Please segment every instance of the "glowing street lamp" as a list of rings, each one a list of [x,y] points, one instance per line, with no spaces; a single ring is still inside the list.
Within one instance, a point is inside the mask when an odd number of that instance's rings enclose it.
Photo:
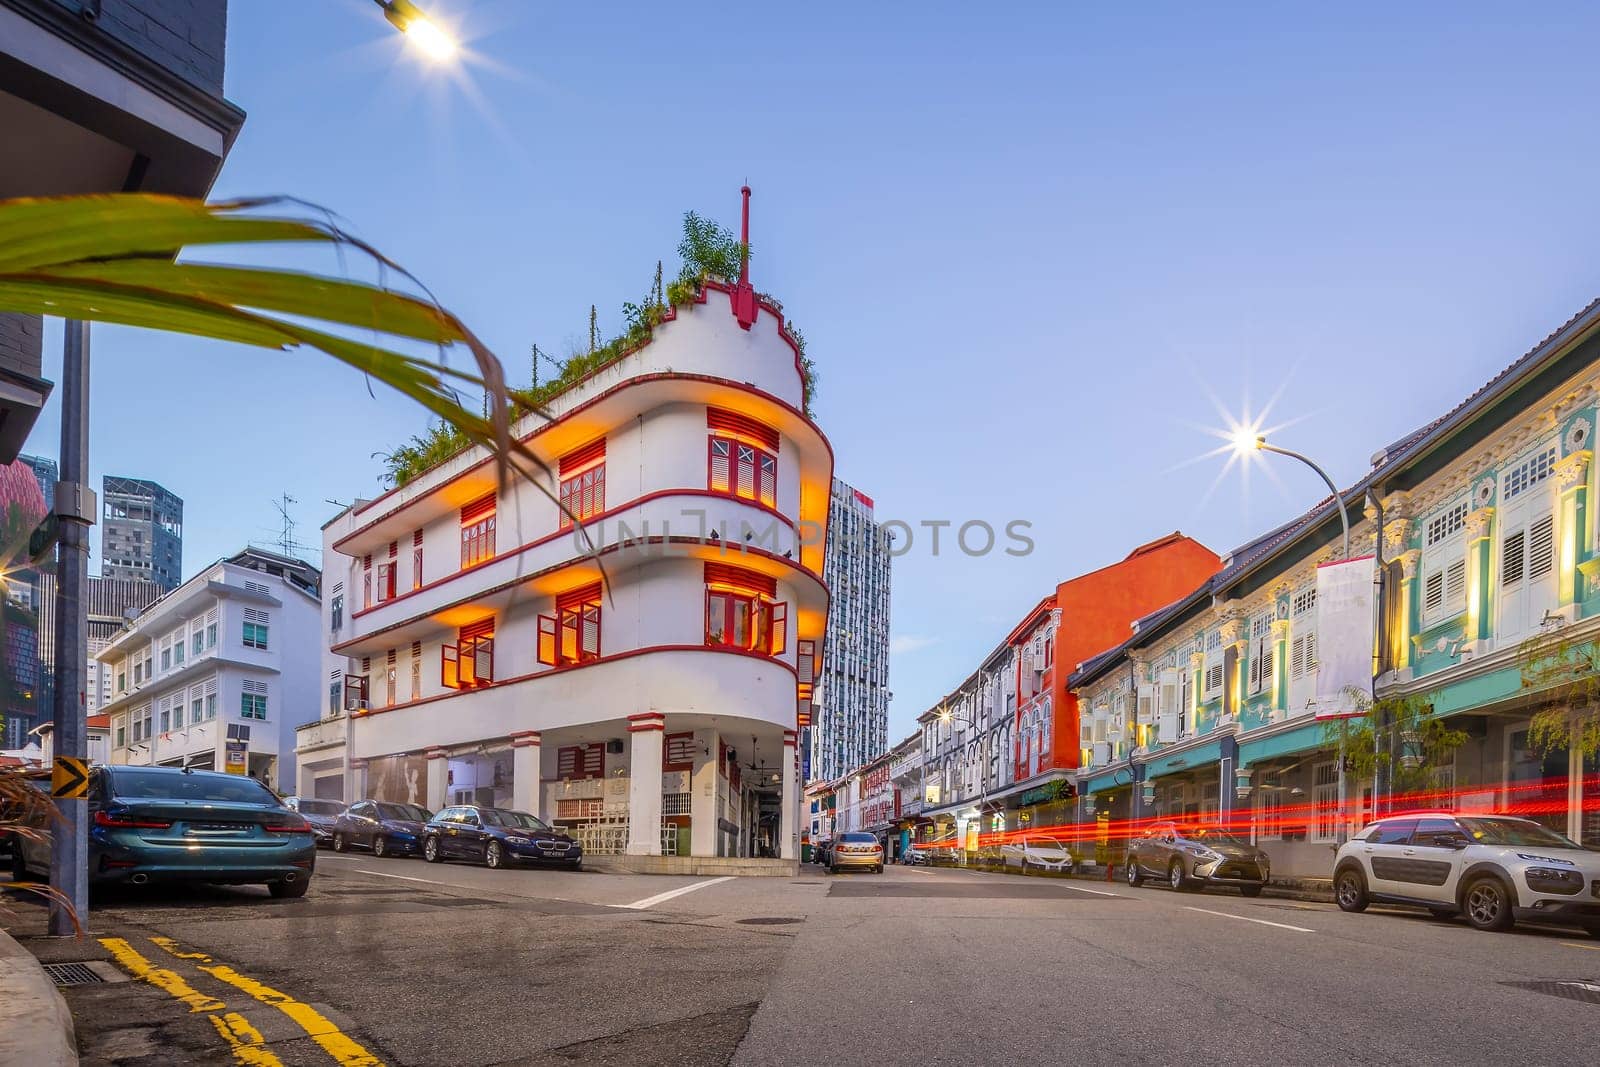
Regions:
[[[1319,465],[1303,454],[1268,443],[1265,435],[1256,431],[1254,427],[1246,425],[1235,428],[1230,438],[1235,453],[1244,459],[1256,451],[1270,452],[1296,459],[1312,469],[1325,483],[1338,506],[1342,527],[1342,560],[1350,557],[1350,540],[1348,511],[1342,496],[1330,477]]]
[[[449,61],[457,51],[457,44],[451,36],[410,0],[374,0],[383,10],[387,20],[408,37],[411,42],[430,59],[440,62]]]

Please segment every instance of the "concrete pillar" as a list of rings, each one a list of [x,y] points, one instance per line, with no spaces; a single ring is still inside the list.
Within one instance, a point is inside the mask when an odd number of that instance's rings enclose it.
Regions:
[[[352,759],[349,764],[349,774],[346,779],[345,788],[345,800],[348,805],[368,798],[368,777],[367,764],[366,760]]]
[[[1570,725],[1569,758],[1568,818],[1567,835],[1573,841],[1586,845],[1594,844],[1583,839],[1583,801],[1584,753],[1582,745],[1582,728],[1578,718],[1574,716]]]
[[[661,713],[648,712],[629,716],[630,765],[628,838],[625,852],[629,855],[654,856],[661,854],[662,784],[663,741],[665,718]]]
[[[541,785],[541,734],[535,731],[524,731],[510,735],[513,756],[512,809],[542,818],[543,791]]]
[[[448,754],[443,748],[431,748],[426,751],[427,769],[426,789],[424,806],[435,814],[447,805],[448,771]]]
[[[691,855],[698,857],[712,857],[717,855],[718,830],[716,797],[718,785],[717,751],[720,737],[716,730],[699,730],[694,733],[695,752],[691,783]]]
[[[783,736],[782,785],[780,812],[779,856],[783,859],[798,859],[798,815],[800,803],[796,741],[796,732],[786,729]]]

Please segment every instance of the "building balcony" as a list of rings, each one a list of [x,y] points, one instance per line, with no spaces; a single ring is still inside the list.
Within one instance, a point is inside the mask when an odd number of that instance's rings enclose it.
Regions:
[[[344,745],[347,737],[348,721],[342,712],[337,716],[324,719],[297,727],[296,731],[295,750],[300,753],[312,752],[325,748]]]

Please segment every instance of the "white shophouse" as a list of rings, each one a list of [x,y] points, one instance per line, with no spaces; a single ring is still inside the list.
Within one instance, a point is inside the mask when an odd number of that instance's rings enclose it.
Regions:
[[[551,470],[543,487],[518,475],[501,485],[491,456],[475,447],[374,500],[356,503],[324,527],[323,720],[300,731],[299,758],[308,793],[417,802],[435,810],[452,803],[482,803],[533,812],[579,836],[591,856],[796,857],[798,853],[797,713],[809,703],[829,602],[821,574],[832,470],[830,445],[807,416],[799,352],[774,303],[713,280],[695,305],[675,309],[649,342],[578,382],[546,405],[555,420],[525,418],[513,431]],[[567,501],[595,550],[586,548],[552,498]]]
[[[295,727],[317,718],[322,705],[320,680],[319,572],[304,561],[249,547],[233,557],[214,564],[145,608],[95,655],[111,679],[110,698],[99,710],[108,722],[110,762],[226,770],[252,775],[285,794],[296,791]]]

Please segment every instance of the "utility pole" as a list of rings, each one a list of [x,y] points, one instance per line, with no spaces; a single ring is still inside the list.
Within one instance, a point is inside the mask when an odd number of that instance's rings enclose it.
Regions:
[[[50,902],[49,934],[61,937],[75,933],[74,921],[88,922],[87,855],[87,802],[82,779],[87,763],[85,690],[87,667],[87,624],[85,598],[88,558],[88,527],[94,524],[98,507],[88,480],[89,380],[90,360],[88,323],[65,321],[62,384],[60,479],[56,491],[56,512],[59,523],[59,553],[55,627],[56,681],[53,716],[54,772],[53,789],[61,818],[51,836],[51,883],[66,899]]]

